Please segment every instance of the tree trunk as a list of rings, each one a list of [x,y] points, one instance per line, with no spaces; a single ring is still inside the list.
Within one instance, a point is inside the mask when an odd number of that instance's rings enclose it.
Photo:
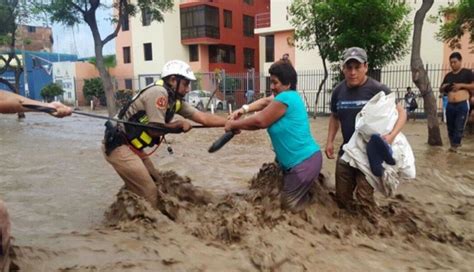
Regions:
[[[104,64],[104,61],[102,53],[102,46],[98,49],[96,44],[96,49],[97,67],[99,71],[100,76],[102,80],[105,93],[106,97],[108,114],[111,117],[115,115],[117,110],[116,108],[114,87],[112,81],[112,79],[109,73]]]
[[[111,117],[115,115],[117,110],[115,101],[114,88],[111,77],[104,63],[103,50],[104,43],[101,38],[98,28],[95,16],[95,11],[96,10],[92,9],[84,14],[84,20],[89,26],[91,30],[93,36],[96,59],[96,66],[98,70],[103,83],[104,91],[106,96],[108,115]]]
[[[315,104],[315,108],[313,116],[313,119],[316,119],[317,115],[317,108],[319,100],[320,94],[328,77],[328,74],[326,62],[326,57],[321,56],[323,64],[324,72],[324,77],[322,81],[321,81],[319,85],[318,90],[316,97]]]
[[[1,83],[5,85],[13,92],[17,93],[17,92],[14,85],[7,80],[5,79],[0,77],[0,83]]]
[[[212,92],[210,97],[206,105],[205,106],[204,111],[207,111],[215,95],[219,89],[221,79],[217,78],[216,80],[217,84],[216,82],[216,87],[213,92]]]
[[[423,0],[422,5],[415,15],[412,48],[411,62],[412,80],[419,90],[424,100],[424,109],[427,116],[428,132],[428,144],[434,146],[441,146],[442,142],[437,115],[436,99],[434,96],[429,78],[420,55],[421,39],[423,24],[426,14],[433,5],[434,0]]]
[[[23,74],[21,73],[26,73],[27,71],[26,67],[23,67],[24,65],[23,66],[15,68],[15,90],[14,90],[16,94],[20,95],[20,76]],[[19,112],[18,114],[17,112],[18,119],[22,119],[26,118],[25,113],[23,112]],[[16,56],[17,62],[18,63],[20,63],[17,57]],[[27,83],[24,83],[24,87],[25,85]]]

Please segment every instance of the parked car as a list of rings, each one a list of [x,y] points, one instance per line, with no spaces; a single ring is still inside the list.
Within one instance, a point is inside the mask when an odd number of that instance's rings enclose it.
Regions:
[[[190,92],[189,92],[186,97],[186,101],[199,110],[202,111],[204,108],[208,103],[211,97],[212,93],[208,91],[204,90],[194,90]],[[216,97],[214,96],[209,104],[208,109],[210,109],[212,104],[213,106],[214,104],[214,109],[220,110],[224,110],[223,109],[224,102]]]

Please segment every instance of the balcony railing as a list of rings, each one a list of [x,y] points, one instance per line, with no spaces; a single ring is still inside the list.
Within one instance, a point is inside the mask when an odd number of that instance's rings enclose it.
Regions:
[[[262,13],[256,14],[255,19],[255,28],[261,28],[270,27],[271,17],[270,12],[266,12]]]

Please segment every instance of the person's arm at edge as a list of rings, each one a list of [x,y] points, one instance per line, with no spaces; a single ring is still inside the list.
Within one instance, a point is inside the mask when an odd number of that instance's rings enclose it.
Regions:
[[[24,97],[8,91],[0,90],[0,113],[10,113],[27,112],[31,110],[22,106],[24,104],[28,104],[41,106],[53,108],[57,110],[57,112],[52,114],[53,116],[58,117],[62,117],[66,116],[71,115],[72,109],[66,106],[59,102],[44,103]]]
[[[328,134],[326,144],[325,153],[328,159],[335,159],[334,152],[334,140],[339,129],[340,124],[338,118],[335,113],[331,113],[329,120],[328,130]]]

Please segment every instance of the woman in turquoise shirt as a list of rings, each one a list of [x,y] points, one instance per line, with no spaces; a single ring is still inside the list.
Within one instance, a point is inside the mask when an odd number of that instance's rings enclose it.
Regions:
[[[225,131],[254,130],[266,128],[271,140],[277,159],[284,173],[283,187],[281,195],[282,207],[295,211],[301,210],[310,198],[309,191],[315,180],[318,176],[322,167],[322,157],[318,143],[312,137],[305,105],[296,90],[297,74],[290,62],[281,60],[272,65],[269,70],[271,86],[274,96],[260,99],[249,105],[245,105],[231,115],[225,127]],[[254,111],[260,111],[259,113],[244,119],[239,119],[243,114]]]

